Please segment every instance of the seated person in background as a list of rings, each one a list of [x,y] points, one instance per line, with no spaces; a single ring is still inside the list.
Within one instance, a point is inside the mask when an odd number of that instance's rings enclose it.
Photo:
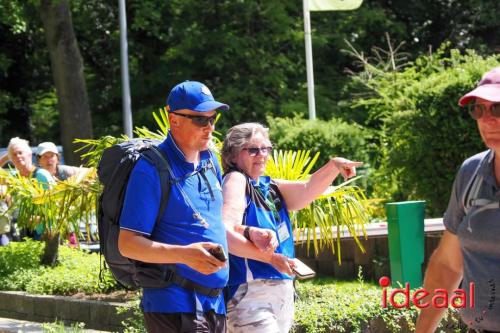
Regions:
[[[62,165],[60,163],[60,158],[58,150],[55,144],[51,142],[43,142],[38,145],[36,155],[37,153],[37,160],[40,167],[50,172],[50,173],[55,179],[60,181],[65,180],[73,176],[82,171],[87,170],[87,168],[75,167],[74,166]]]
[[[54,183],[54,179],[50,173],[46,170],[36,167],[32,162],[32,151],[28,141],[17,137],[10,139],[8,147],[8,156],[9,160],[13,163],[16,170],[21,176],[26,177],[31,177],[37,179],[40,183],[44,184],[44,188],[48,188],[51,183]]]
[[[51,184],[55,183],[54,179],[48,171],[37,167],[32,162],[32,151],[28,141],[17,137],[11,139],[8,145],[8,158],[14,165],[16,170],[21,176],[35,178],[40,182],[45,189],[49,188]],[[35,239],[40,239],[43,232],[43,225],[39,225],[34,231],[31,236]]]

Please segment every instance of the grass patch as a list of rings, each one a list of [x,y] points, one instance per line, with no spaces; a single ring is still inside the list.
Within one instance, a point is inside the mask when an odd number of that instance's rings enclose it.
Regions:
[[[81,323],[74,324],[68,327],[64,325],[64,322],[60,321],[56,321],[52,323],[43,323],[42,326],[42,331],[45,333],[64,333],[68,332],[75,333],[81,333],[85,332],[84,328],[85,324]]]

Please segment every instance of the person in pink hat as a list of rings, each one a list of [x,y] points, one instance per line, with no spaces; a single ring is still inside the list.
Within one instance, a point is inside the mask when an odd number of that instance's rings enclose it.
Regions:
[[[487,150],[473,156],[464,161],[455,179],[448,207],[443,219],[446,229],[438,247],[431,257],[424,279],[424,289],[431,294],[421,300],[420,305],[429,304],[421,312],[417,320],[416,333],[434,332],[447,308],[437,306],[431,300],[445,288],[449,296],[458,288],[464,290],[467,302],[458,304],[461,319],[467,325],[469,333],[478,332],[484,333],[493,332],[500,332],[500,295],[497,294],[500,287],[500,66],[487,72],[475,88],[459,99],[459,105],[467,109],[472,118],[477,122],[479,132]]]

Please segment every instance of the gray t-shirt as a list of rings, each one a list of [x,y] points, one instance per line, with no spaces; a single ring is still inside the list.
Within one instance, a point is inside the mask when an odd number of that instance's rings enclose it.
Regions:
[[[469,214],[465,214],[465,208],[462,202],[463,193],[467,190],[469,182],[479,164],[481,164],[477,172],[484,178],[479,193],[479,197],[500,201],[500,190],[496,182],[494,174],[494,151],[488,150],[466,160],[462,165],[454,182],[452,192],[447,210],[444,216],[444,224],[447,230],[459,237],[463,258],[464,271],[461,287],[466,290],[468,304],[470,299],[469,288],[470,283],[474,283],[475,295],[475,305],[473,309],[468,305],[460,310],[462,320],[468,325],[473,328],[496,331],[500,330],[500,278],[500,207],[475,212],[479,207],[471,207]]]

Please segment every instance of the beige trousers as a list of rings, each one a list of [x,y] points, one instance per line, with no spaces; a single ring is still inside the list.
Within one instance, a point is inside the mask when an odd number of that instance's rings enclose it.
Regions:
[[[294,314],[294,289],[292,280],[270,280],[254,280],[244,284],[240,285],[234,296],[229,301],[227,307],[227,321],[228,333],[288,333],[292,326]]]

